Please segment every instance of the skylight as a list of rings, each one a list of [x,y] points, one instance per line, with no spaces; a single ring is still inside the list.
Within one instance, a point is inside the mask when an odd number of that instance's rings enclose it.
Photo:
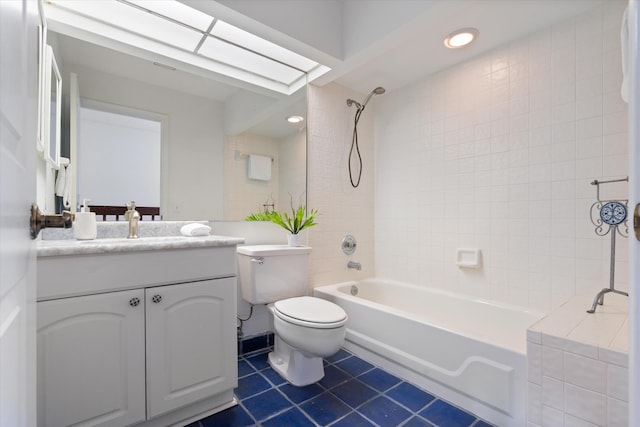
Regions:
[[[329,68],[220,20],[214,17],[174,0],[107,0],[89,1],[67,0],[47,0],[53,13],[47,13],[47,18],[59,21],[66,27],[70,26],[97,33],[101,36],[165,56],[178,57],[184,62],[254,84],[284,93],[292,93],[306,83],[307,75],[319,76],[327,72]],[[183,52],[179,55],[171,55],[172,48]]]

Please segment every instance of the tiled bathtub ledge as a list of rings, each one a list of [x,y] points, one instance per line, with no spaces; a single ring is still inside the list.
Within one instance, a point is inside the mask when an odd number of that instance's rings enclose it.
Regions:
[[[609,427],[623,427],[628,425],[628,332],[627,297],[608,294],[603,306],[598,306],[594,314],[585,313],[594,300],[588,297],[576,297],[571,300],[532,326],[527,332],[528,388],[528,405],[527,416],[530,426],[555,425],[565,425],[570,422]]]

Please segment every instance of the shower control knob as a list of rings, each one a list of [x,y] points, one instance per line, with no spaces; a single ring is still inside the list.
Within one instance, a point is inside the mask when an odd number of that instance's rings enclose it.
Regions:
[[[357,245],[355,237],[351,235],[347,235],[343,238],[342,243],[342,248],[343,252],[347,255],[350,255],[354,253]]]

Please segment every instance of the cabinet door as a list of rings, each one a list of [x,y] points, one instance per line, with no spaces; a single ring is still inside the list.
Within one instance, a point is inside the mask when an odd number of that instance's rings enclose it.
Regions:
[[[38,406],[38,425],[42,427],[59,427],[72,425],[122,427],[145,419],[144,305],[144,290],[134,290],[48,301],[37,302]]]
[[[147,409],[149,418],[237,387],[236,299],[236,283],[234,277],[146,289],[147,320]]]

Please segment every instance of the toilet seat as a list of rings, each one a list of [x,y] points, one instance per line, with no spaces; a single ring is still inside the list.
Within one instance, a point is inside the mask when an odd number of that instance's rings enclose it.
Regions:
[[[307,296],[290,298],[278,301],[273,304],[273,313],[282,320],[293,324],[320,329],[338,328],[344,325],[348,318],[346,313],[341,307],[336,304],[319,298]]]

